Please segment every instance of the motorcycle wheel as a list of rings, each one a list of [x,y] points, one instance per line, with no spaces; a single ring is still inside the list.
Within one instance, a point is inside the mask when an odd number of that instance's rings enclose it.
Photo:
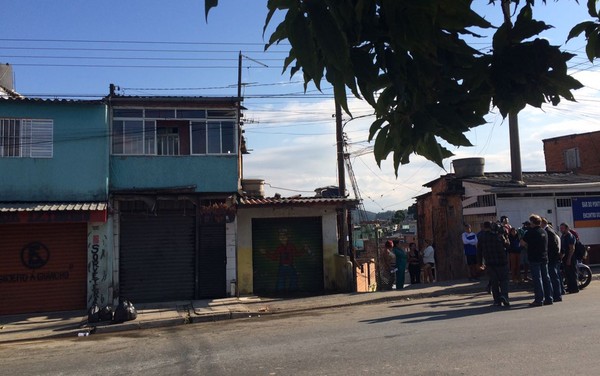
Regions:
[[[578,281],[579,289],[583,289],[589,285],[592,279],[592,273],[590,268],[586,265],[582,265],[577,268],[577,277]]]

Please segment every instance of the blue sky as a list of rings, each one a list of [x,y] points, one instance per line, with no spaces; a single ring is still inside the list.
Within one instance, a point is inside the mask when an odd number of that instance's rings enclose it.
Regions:
[[[265,1],[221,0],[205,22],[203,0],[180,0],[172,2],[152,0],[103,1],[31,0],[2,0],[0,47],[0,62],[14,64],[17,91],[29,96],[48,95],[63,97],[87,95],[102,96],[107,94],[109,83],[115,83],[127,95],[236,95],[238,50],[243,54],[243,76],[246,113],[246,134],[251,154],[245,157],[245,177],[266,179],[268,194],[280,193],[285,196],[300,193],[307,196],[317,187],[337,184],[332,91],[327,87],[320,94],[311,86],[305,95],[299,77],[290,78],[288,73],[281,75],[282,60],[285,56],[285,45],[263,53],[262,27],[266,13]],[[355,174],[367,208],[373,211],[402,209],[410,205],[413,197],[426,191],[421,185],[445,172],[442,168],[415,155],[409,165],[401,167],[396,180],[391,163],[384,161],[381,170],[375,163],[366,142],[370,118],[351,120],[346,126]],[[523,167],[525,171],[543,171],[545,167],[541,140],[545,138],[600,129],[598,113],[600,78],[597,68],[578,55],[570,64],[576,77],[589,87],[576,92],[579,103],[561,103],[557,108],[525,109],[520,116]],[[481,156],[486,157],[486,171],[506,171],[510,169],[507,125],[498,114],[493,113],[488,116],[489,123],[473,130],[467,135],[475,147],[454,150],[458,157]],[[564,44],[569,27],[587,18],[585,4],[577,5],[574,0],[561,0],[543,5],[539,0],[533,14],[556,27],[543,35],[555,44]],[[500,8],[487,6],[488,0],[476,0],[477,8],[485,9],[490,22],[499,23]],[[351,100],[351,110],[355,116],[372,113],[362,101]],[[582,54],[584,42],[580,39],[567,43],[565,49]],[[479,46],[486,48],[491,43],[484,39]],[[452,171],[449,159],[444,165],[448,172]]]

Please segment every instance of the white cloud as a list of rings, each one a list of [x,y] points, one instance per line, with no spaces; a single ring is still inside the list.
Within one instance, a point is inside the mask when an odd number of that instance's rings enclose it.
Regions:
[[[245,177],[262,178],[273,186],[305,191],[304,196],[310,196],[315,188],[328,185],[337,185],[335,134],[334,104],[332,100],[324,100],[313,103],[290,103],[280,108],[264,108],[261,112],[251,116],[259,117],[263,123],[246,127],[249,144],[254,150],[251,155],[245,157]],[[344,129],[348,134],[355,176],[367,210],[375,211],[404,209],[413,203],[413,197],[429,191],[421,185],[447,173],[437,165],[418,156],[411,156],[411,164],[400,166],[397,179],[390,159],[383,162],[380,170],[375,162],[371,151],[361,156],[360,152],[373,145],[367,143],[368,131],[372,118],[366,117],[347,122]],[[589,86],[574,92],[579,102],[562,101],[558,106],[544,105],[543,109],[527,108],[519,114],[519,118],[522,166],[524,171],[545,171],[542,139],[569,134],[600,130],[596,107],[600,99],[599,91],[594,86],[600,79],[600,72],[585,71],[576,74],[576,78]],[[508,121],[495,114],[488,116],[490,123],[476,128],[466,134],[475,146],[450,149],[457,155],[443,163],[447,172],[452,172],[451,161],[456,158],[484,157],[486,161],[485,171],[490,172],[510,172],[510,153]],[[355,117],[373,112],[365,102],[352,98],[348,102]],[[297,193],[267,187],[267,195],[277,192],[285,196]],[[347,177],[347,189],[353,197],[351,182]]]

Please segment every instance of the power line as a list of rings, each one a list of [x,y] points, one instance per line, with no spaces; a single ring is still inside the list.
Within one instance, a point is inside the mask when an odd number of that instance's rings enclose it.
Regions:
[[[0,41],[19,42],[37,42],[68,43],[95,43],[134,44],[158,44],[181,45],[241,45],[260,46],[264,46],[266,43],[246,42],[196,42],[174,41],[152,41],[130,40],[98,40],[76,39],[44,39],[22,38],[0,38]]]
[[[0,55],[0,58],[18,58],[41,59],[70,59],[93,60],[140,60],[163,61],[238,61],[238,58],[190,58],[168,57],[125,57],[103,56],[54,56],[32,55]],[[261,60],[270,61],[282,61],[278,58],[261,58]]]
[[[197,50],[163,49],[149,49],[117,48],[90,48],[68,47],[34,47],[8,46],[0,46],[0,49],[11,50],[25,50],[30,51],[34,50],[47,51],[100,51],[107,52],[105,51],[118,52],[155,52],[190,53],[225,53],[238,54],[241,50]],[[242,50],[242,52],[255,54],[265,53],[269,54],[278,53],[289,53],[289,50],[284,51],[270,50]]]

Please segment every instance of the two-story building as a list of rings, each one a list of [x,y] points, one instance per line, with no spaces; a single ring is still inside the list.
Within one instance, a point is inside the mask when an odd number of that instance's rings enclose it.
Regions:
[[[109,154],[106,131],[107,117],[106,106],[100,101],[26,99],[10,91],[0,99],[0,163],[2,171],[0,184],[0,314],[40,311],[83,309],[94,299],[100,304],[108,300],[109,276],[97,274],[99,265],[108,262],[108,243],[111,227],[107,220]]]
[[[109,188],[114,221],[114,280],[119,296],[138,302],[224,297],[236,276],[235,263],[236,232],[235,219],[235,197],[240,188],[240,168],[241,140],[238,124],[239,98],[175,97],[135,97],[110,94],[107,98],[111,134]]]

